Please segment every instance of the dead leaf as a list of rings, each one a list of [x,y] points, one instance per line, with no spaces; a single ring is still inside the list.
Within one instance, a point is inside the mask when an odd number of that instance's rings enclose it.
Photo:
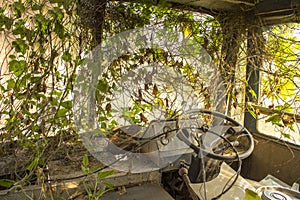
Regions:
[[[140,113],[140,117],[142,122],[147,123],[148,121],[148,119],[142,114],[144,113]]]
[[[153,94],[155,96],[157,96],[158,92],[158,88],[156,84],[154,84],[153,89],[152,95]]]
[[[112,110],[112,106],[111,103],[108,103],[105,108],[106,111],[109,112]]]
[[[123,195],[127,193],[126,188],[125,186],[122,186],[118,188],[118,191],[120,195]]]
[[[292,116],[284,114],[281,116],[282,121],[285,126],[290,126],[294,124],[295,120]]]

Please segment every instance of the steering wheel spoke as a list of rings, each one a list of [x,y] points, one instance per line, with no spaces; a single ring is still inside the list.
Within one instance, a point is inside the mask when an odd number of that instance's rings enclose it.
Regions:
[[[178,137],[193,149],[197,153],[201,152],[204,155],[208,157],[220,160],[229,161],[235,161],[239,159],[243,159],[249,156],[252,152],[254,148],[254,144],[252,136],[246,128],[245,128],[235,120],[221,113],[207,110],[198,109],[196,110],[192,110],[185,113],[183,115],[179,121],[178,124],[181,133],[178,133]],[[189,139],[189,134],[193,134],[194,137],[198,137],[199,144],[192,143],[194,142]],[[239,152],[237,156],[235,152]],[[195,133],[199,134],[195,136]]]

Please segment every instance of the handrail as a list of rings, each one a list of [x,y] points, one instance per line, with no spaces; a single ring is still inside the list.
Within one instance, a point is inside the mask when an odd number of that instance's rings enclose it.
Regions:
[[[253,107],[254,109],[259,111],[259,113],[270,116],[274,114],[279,114],[283,116],[287,116],[294,120],[295,122],[300,123],[300,115],[298,114],[287,112],[280,110],[271,109],[261,106],[251,103],[247,103],[247,107]]]

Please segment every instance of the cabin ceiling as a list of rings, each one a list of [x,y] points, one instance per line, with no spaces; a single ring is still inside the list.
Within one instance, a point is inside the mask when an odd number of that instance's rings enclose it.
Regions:
[[[196,9],[203,10],[216,13],[221,12],[234,12],[238,14],[242,14],[250,18],[257,16],[261,21],[265,25],[270,25],[286,23],[293,22],[300,22],[300,0],[166,0],[169,2],[178,5],[187,6],[191,6]]]
[[[225,11],[240,10],[238,9],[248,5],[249,6],[254,6],[255,4],[251,0],[245,1],[247,0],[168,0],[169,2],[181,4],[185,5],[189,5],[194,7],[198,7],[205,8],[210,10],[219,11]]]

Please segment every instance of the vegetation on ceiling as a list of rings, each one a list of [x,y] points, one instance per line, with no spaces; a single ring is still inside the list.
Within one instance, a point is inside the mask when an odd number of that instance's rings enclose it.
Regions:
[[[50,161],[59,157],[67,159],[70,151],[75,151],[73,145],[80,143],[74,124],[72,93],[78,67],[84,62],[84,55],[105,39],[127,30],[153,25],[157,25],[181,32],[186,38],[192,38],[203,46],[222,73],[225,83],[227,106],[221,105],[215,109],[230,111],[232,117],[246,111],[244,95],[248,83],[245,74],[247,61],[255,57],[262,62],[254,68],[262,71],[261,95],[250,89],[254,105],[249,106],[249,111],[257,118],[262,118],[267,122],[274,124],[285,137],[291,137],[287,129],[299,131],[294,114],[299,112],[299,41],[297,25],[282,25],[266,28],[255,36],[261,38],[254,41],[260,49],[252,55],[247,55],[248,38],[247,30],[260,30],[260,26],[255,24],[248,26],[245,19],[229,14],[212,16],[184,10],[172,9],[167,3],[162,2],[156,6],[147,4],[98,1],[54,0],[29,1],[13,0],[6,1],[2,0],[0,11],[0,37],[1,42],[0,85],[0,137],[1,141],[0,154],[3,158],[16,158],[11,171],[0,180],[0,187],[5,188],[20,187],[47,179],[45,169]],[[192,66],[185,63],[182,59],[160,49],[142,49],[134,55],[125,55],[112,62],[107,71],[99,82],[95,103],[99,125],[107,131],[119,125],[111,120],[113,111],[109,99],[115,83],[122,78],[121,70],[134,70],[137,66],[147,63],[156,63],[176,68],[192,85],[197,77],[191,71]],[[150,120],[148,114],[154,106],[158,106],[166,111],[166,117],[176,117],[180,112],[171,106],[172,96],[162,98],[158,95],[163,94],[164,86],[144,85],[140,88],[136,88],[133,106],[129,112],[125,113],[132,123],[147,124]],[[204,83],[192,86],[199,92],[199,98],[203,99],[205,108],[212,109],[210,93]],[[271,112],[271,116],[265,114],[259,106],[268,108]],[[19,156],[26,157],[25,162]],[[288,116],[283,112],[293,113]]]

